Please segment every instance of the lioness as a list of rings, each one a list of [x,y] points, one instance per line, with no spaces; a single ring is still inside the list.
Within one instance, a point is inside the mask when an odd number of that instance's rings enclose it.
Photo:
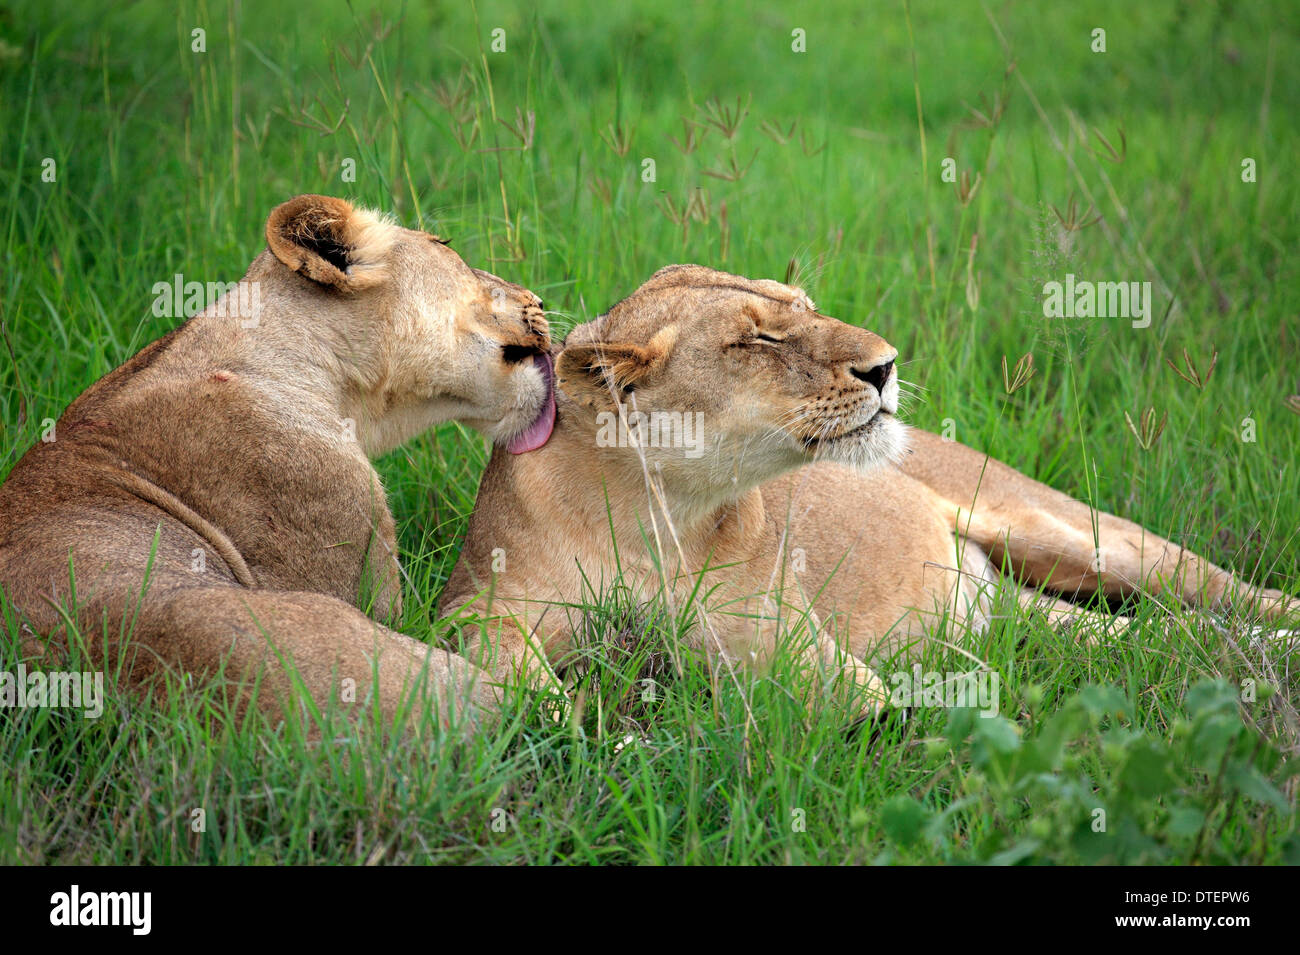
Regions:
[[[102,664],[142,686],[164,669],[203,679],[225,669],[231,704],[243,713],[249,679],[260,674],[259,706],[278,713],[293,680],[284,664],[290,662],[320,707],[348,686],[362,704],[376,687],[378,707],[389,721],[415,686],[467,708],[491,702],[491,692],[464,661],[380,625],[400,610],[401,586],[394,525],[378,475],[368,460],[448,418],[471,424],[513,451],[526,451],[549,436],[553,414],[548,329],[536,295],[469,266],[438,237],[402,227],[337,198],[303,195],[274,208],[265,226],[267,249],[256,257],[237,288],[94,384],[70,405],[49,436],[27,451],[0,488],[0,585],[17,613],[27,652],[63,646],[73,625]]]
[[[704,605],[694,642],[715,656],[745,661],[769,657],[781,633],[776,609],[802,622],[806,658],[879,694],[867,662],[875,654],[914,646],[939,613],[975,630],[986,624],[995,567],[1012,566],[1027,586],[1021,599],[1043,604],[1053,620],[1081,619],[1080,608],[1029,589],[1120,595],[1140,589],[1204,607],[1243,601],[1275,617],[1287,603],[1280,591],[1255,589],[1217,566],[1125,520],[1100,513],[966,447],[899,423],[896,350],[875,334],[821,315],[800,289],[772,281],[755,281],[697,266],[668,266],[603,316],[572,331],[556,356],[558,422],[548,445],[525,457],[494,452],[482,481],[463,551],[441,600],[442,614],[463,613],[481,625],[469,658],[486,660],[500,678],[562,656],[580,622],[574,608],[619,576],[645,599],[656,594]]]

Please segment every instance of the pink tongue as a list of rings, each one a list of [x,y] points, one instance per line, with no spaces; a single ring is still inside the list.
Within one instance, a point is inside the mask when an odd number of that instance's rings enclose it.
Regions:
[[[554,393],[554,380],[553,363],[549,354],[534,356],[534,362],[542,371],[547,390],[546,400],[536,420],[524,431],[509,441],[506,449],[513,454],[520,454],[536,450],[544,445],[552,434],[556,411]]]

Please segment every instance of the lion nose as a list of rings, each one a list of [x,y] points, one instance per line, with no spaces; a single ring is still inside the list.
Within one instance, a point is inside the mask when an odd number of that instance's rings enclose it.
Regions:
[[[879,394],[883,394],[884,389],[894,368],[894,358],[881,358],[857,363],[850,367],[850,372],[856,379],[874,386]]]

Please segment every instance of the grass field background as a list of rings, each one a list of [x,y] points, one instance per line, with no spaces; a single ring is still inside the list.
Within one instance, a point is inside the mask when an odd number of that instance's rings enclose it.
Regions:
[[[943,430],[1062,490],[1177,539],[1263,585],[1300,590],[1300,280],[1298,276],[1300,12],[1290,3],[761,3],[742,15],[729,4],[449,4],[133,3],[0,3],[0,214],[5,266],[0,279],[0,476],[81,390],[177,323],[150,313],[156,281],[234,281],[262,247],[266,213],[297,192],[347,195],[449,238],[462,257],[539,292],[558,335],[607,308],[666,263],[697,262],[755,277],[797,278],[826,313],[873,329],[899,348],[912,424]],[[717,689],[688,660],[646,701],[638,681],[658,659],[653,638],[592,649],[571,720],[552,725],[519,700],[501,727],[476,739],[307,746],[296,728],[226,727],[203,691],[147,707],[116,696],[102,720],[43,710],[0,713],[0,860],[30,862],[459,862],[1296,861],[1297,679],[1285,655],[1249,646],[1241,621],[1178,615],[1143,599],[1128,608],[1138,623],[1108,648],[1083,648],[1015,610],[967,650],[1002,677],[1002,719],[981,721],[933,708],[851,735],[831,707],[808,716],[773,679]],[[410,577],[402,628],[435,643],[447,636],[433,618],[487,459],[483,438],[451,424],[380,460]],[[1154,321],[1044,319],[1041,286],[1070,272],[1095,281],[1152,281]],[[970,669],[966,656],[938,648],[923,661],[929,670]],[[593,611],[624,637],[617,594]],[[1017,389],[1003,375],[1029,354],[1035,373]],[[1138,440],[1147,408],[1164,427],[1155,442]],[[942,180],[945,158],[975,191]]]

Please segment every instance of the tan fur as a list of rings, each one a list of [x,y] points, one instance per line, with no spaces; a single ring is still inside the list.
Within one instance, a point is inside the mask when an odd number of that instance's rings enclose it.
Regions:
[[[471,268],[439,240],[330,197],[300,196],[273,210],[267,222],[268,249],[254,260],[243,280],[259,293],[238,308],[230,294],[89,387],[57,421],[53,440],[32,446],[0,488],[0,586],[24,622],[29,644],[55,651],[65,648],[72,620],[99,661],[113,670],[124,659],[126,680],[142,688],[163,670],[204,679],[225,668],[233,706],[244,707],[251,678],[261,675],[260,704],[276,714],[290,687],[284,664],[292,661],[318,706],[339,698],[343,679],[355,680],[357,704],[367,705],[377,668],[378,709],[391,720],[406,694],[423,681],[421,705],[490,705],[493,693],[464,661],[382,626],[400,611],[401,585],[394,525],[378,475],[367,459],[453,417],[506,441],[529,425],[547,396],[542,372],[518,356],[550,348],[540,302],[528,291]]]
[[[483,478],[464,549],[442,598],[441,611],[479,621],[479,637],[466,651],[502,677],[562,659],[583,619],[572,604],[588,602],[618,576],[644,601],[658,596],[681,608],[693,590],[703,607],[693,642],[716,658],[761,661],[781,639],[803,638],[803,655],[879,695],[882,689],[865,664],[882,652],[915,648],[941,613],[976,631],[988,622],[988,586],[1005,554],[1030,584],[1072,594],[1100,587],[1107,593],[1169,590],[1196,606],[1251,599],[1272,613],[1281,609],[1281,594],[1253,589],[1215,566],[1119,518],[1099,514],[1104,572],[1089,573],[1094,554],[1089,508],[965,447],[913,430],[906,453],[903,428],[893,418],[898,390],[896,374],[879,377],[895,352],[879,336],[820,315],[800,291],[774,282],[757,282],[695,266],[675,266],[661,271],[609,313],[571,333],[557,359],[559,419],[550,444],[521,458],[495,452]],[[598,413],[615,408],[617,400],[641,410],[702,411],[708,450],[693,459],[678,448],[599,447]],[[848,438],[833,439],[868,419],[872,424]],[[1068,615],[1065,604],[1047,606],[1054,620]]]

